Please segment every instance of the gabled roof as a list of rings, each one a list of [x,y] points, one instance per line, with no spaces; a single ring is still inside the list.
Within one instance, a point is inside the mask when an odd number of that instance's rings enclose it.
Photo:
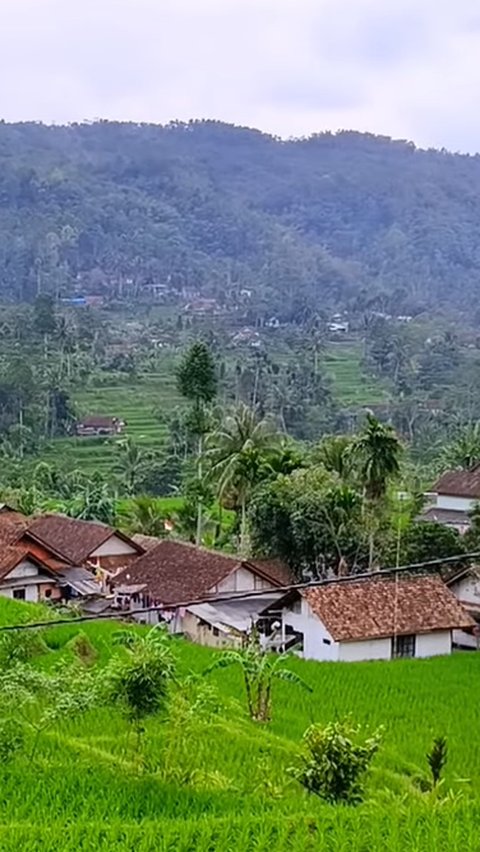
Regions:
[[[97,416],[93,415],[91,416],[86,416],[77,420],[77,426],[81,426],[93,428],[111,428],[118,424],[118,417],[102,416]]]
[[[328,584],[307,590],[303,593],[312,610],[324,624],[334,641],[352,641],[400,635],[427,633],[432,631],[471,627],[475,624],[440,578],[424,576],[411,579],[377,579]]]
[[[114,535],[120,538],[133,547],[138,553],[142,553],[142,548],[122,533],[102,523],[75,519],[60,515],[44,515],[29,523],[27,533],[48,547],[52,547],[65,556],[69,561],[78,565],[84,563],[94,551]]]
[[[38,567],[49,570],[48,564],[34,554],[28,551],[28,549],[22,546],[7,546],[0,548],[0,580],[5,579],[11,571],[19,565],[22,561],[27,560],[36,564]]]
[[[441,476],[433,487],[433,491],[439,494],[476,499],[480,499],[480,465],[478,465],[470,470],[455,470],[447,471]]]
[[[216,585],[242,566],[275,585],[282,585],[278,578],[278,564],[274,569],[270,563],[260,561],[254,563],[234,555],[225,554],[176,540],[164,539],[116,576],[114,581],[116,585],[131,585],[145,584],[150,595],[159,602],[165,604],[174,604],[208,594]]]

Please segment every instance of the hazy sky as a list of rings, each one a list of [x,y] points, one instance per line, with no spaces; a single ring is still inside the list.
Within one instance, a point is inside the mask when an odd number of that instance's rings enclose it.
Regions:
[[[158,122],[195,117],[217,118],[287,136],[341,128],[367,130],[413,140],[419,144],[469,151],[480,151],[480,0],[0,0],[0,116],[8,120],[40,119],[49,122],[66,122],[99,117]]]

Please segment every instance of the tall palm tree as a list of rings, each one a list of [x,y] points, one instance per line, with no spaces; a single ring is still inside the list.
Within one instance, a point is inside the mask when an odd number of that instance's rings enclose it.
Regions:
[[[351,449],[352,459],[356,467],[358,476],[364,490],[366,514],[366,520],[370,528],[369,569],[373,565],[374,542],[375,531],[378,526],[379,513],[382,505],[386,498],[388,483],[400,473],[400,459],[402,451],[402,446],[393,428],[380,423],[372,414],[368,414],[365,426],[360,434],[354,439]]]
[[[120,481],[124,486],[127,494],[134,495],[140,479],[145,470],[148,461],[147,454],[135,443],[131,437],[127,437],[117,444],[118,449],[117,460],[113,468],[113,472],[118,476]]]
[[[210,476],[217,482],[218,496],[221,503],[227,500],[240,512],[240,551],[245,552],[247,545],[247,508],[254,487],[268,468],[268,458],[280,448],[280,436],[271,418],[259,419],[255,411],[244,404],[241,404],[228,414],[218,428],[208,436],[206,444],[206,457],[210,466]]]
[[[377,502],[385,498],[388,482],[399,474],[402,446],[396,434],[392,428],[381,423],[371,414],[367,414],[367,419],[365,427],[352,443],[351,454],[357,468],[359,478],[363,486],[366,499],[371,502]]]

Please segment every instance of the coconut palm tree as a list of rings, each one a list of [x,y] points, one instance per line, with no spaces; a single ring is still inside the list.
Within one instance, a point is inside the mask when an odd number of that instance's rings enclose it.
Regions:
[[[464,429],[457,433],[456,437],[451,443],[446,446],[442,456],[442,461],[445,467],[467,470],[471,470],[480,463],[480,421],[468,424]]]
[[[259,419],[255,411],[242,403],[226,416],[218,428],[207,437],[206,452],[211,477],[217,484],[218,497],[222,504],[228,503],[240,513],[240,551],[245,552],[247,544],[247,508],[254,487],[263,476],[268,469],[268,458],[281,447],[281,438],[271,418]]]
[[[139,447],[130,436],[118,442],[118,449],[117,460],[113,468],[113,472],[117,475],[120,481],[129,495],[134,495],[140,479],[145,470],[148,460],[146,452]]]
[[[353,440],[350,452],[354,463],[359,480],[363,487],[365,499],[365,518],[370,529],[369,568],[373,563],[374,538],[378,523],[380,510],[386,498],[388,483],[399,475],[400,469],[400,459],[402,451],[402,446],[396,434],[392,428],[379,422],[372,414],[368,414],[365,426],[361,433]]]
[[[392,428],[381,423],[371,414],[367,414],[367,420],[364,429],[353,441],[351,447],[352,459],[356,465],[359,478],[363,486],[366,499],[373,503],[384,499],[389,481],[399,475],[402,449],[400,441]]]

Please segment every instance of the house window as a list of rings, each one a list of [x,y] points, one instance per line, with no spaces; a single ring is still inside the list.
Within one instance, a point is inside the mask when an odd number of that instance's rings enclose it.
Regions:
[[[219,629],[215,627],[213,627],[213,635],[216,637],[220,636],[219,635]]]
[[[295,600],[292,604],[290,609],[292,613],[301,614],[301,606],[302,602],[300,596],[299,598]]]
[[[392,658],[409,657],[415,657],[416,637],[413,635],[407,635],[392,637]]]
[[[331,640],[326,638],[323,638],[323,644],[330,645],[331,645]]]
[[[13,589],[13,598],[19,600],[25,600],[26,598],[26,589],[24,588]]]

